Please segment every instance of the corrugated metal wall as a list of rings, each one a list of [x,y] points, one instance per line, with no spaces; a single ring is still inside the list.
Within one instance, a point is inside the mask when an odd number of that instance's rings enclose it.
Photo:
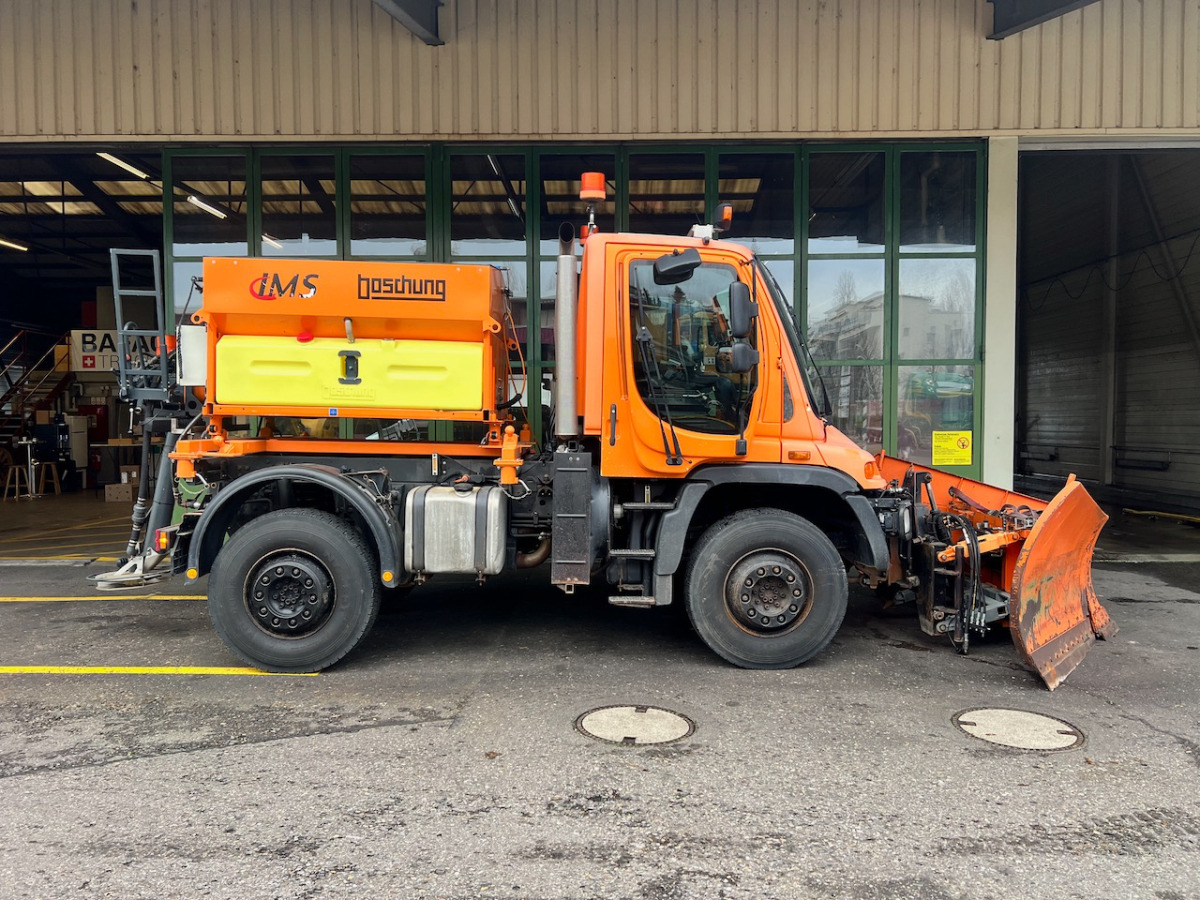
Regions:
[[[427,47],[368,0],[3,0],[0,4],[0,141],[101,138],[390,140],[404,138],[557,139],[697,137],[1101,132],[1107,130],[1200,131],[1200,0],[1104,0],[1000,42],[986,41],[992,11],[986,0],[450,0],[440,13],[445,47]]]
[[[1139,493],[1157,493],[1194,504],[1200,499],[1200,216],[1196,187],[1200,182],[1200,151],[1177,151],[1126,156],[1048,154],[1022,166],[1023,228],[1020,322],[1022,384],[1017,435],[1023,473],[1060,476],[1073,472],[1082,478]],[[1115,211],[1120,252],[1113,260],[1105,259],[1109,217]],[[1113,446],[1111,476],[1105,473],[1105,447]],[[1110,433],[1107,409],[1110,389],[1113,403]]]

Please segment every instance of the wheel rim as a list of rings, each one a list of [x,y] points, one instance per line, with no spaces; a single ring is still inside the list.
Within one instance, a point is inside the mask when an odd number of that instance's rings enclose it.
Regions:
[[[725,595],[727,609],[733,620],[743,629],[757,635],[775,635],[791,631],[803,621],[811,608],[813,591],[811,578],[806,568],[797,558],[781,550],[763,550],[745,556],[732,567],[727,578]]]
[[[314,558],[296,551],[269,555],[254,567],[245,583],[244,598],[248,614],[260,629],[275,637],[299,638],[319,630],[332,614],[335,602],[332,578],[324,567]]]

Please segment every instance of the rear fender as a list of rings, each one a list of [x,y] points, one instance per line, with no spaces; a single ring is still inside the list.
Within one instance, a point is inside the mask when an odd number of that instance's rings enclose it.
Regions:
[[[209,571],[224,541],[226,531],[240,506],[262,485],[278,481],[305,481],[323,486],[342,498],[361,516],[369,532],[366,536],[378,549],[381,581],[388,587],[395,586],[401,579],[399,544],[400,528],[393,512],[376,501],[376,497],[357,481],[332,467],[312,464],[266,467],[239,477],[221,489],[205,508],[192,537],[188,552],[188,571],[198,573],[187,580],[189,584]],[[385,572],[392,575],[391,581],[383,579]]]

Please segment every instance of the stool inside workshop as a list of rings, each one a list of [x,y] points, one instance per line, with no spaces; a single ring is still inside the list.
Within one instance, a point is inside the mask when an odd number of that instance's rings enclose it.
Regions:
[[[47,462],[41,462],[38,483],[38,493],[43,495],[46,491],[47,481],[47,476],[49,473],[55,495],[62,493],[59,471],[57,461],[49,461]]]
[[[24,467],[14,464],[9,467],[5,481],[3,493],[0,499],[8,500],[10,491],[14,500],[31,496],[31,491],[27,473]]]

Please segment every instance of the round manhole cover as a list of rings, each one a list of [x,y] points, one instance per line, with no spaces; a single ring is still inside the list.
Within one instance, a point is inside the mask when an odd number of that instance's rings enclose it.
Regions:
[[[1002,746],[1026,750],[1048,751],[1073,749],[1082,745],[1085,737],[1080,730],[1065,721],[1045,715],[1021,710],[1001,708],[979,708],[960,712],[953,717],[954,724],[971,736]]]
[[[629,745],[663,744],[681,740],[695,732],[695,724],[685,716],[665,709],[649,706],[608,706],[585,712],[576,719],[575,728],[583,734],[605,742]]]

